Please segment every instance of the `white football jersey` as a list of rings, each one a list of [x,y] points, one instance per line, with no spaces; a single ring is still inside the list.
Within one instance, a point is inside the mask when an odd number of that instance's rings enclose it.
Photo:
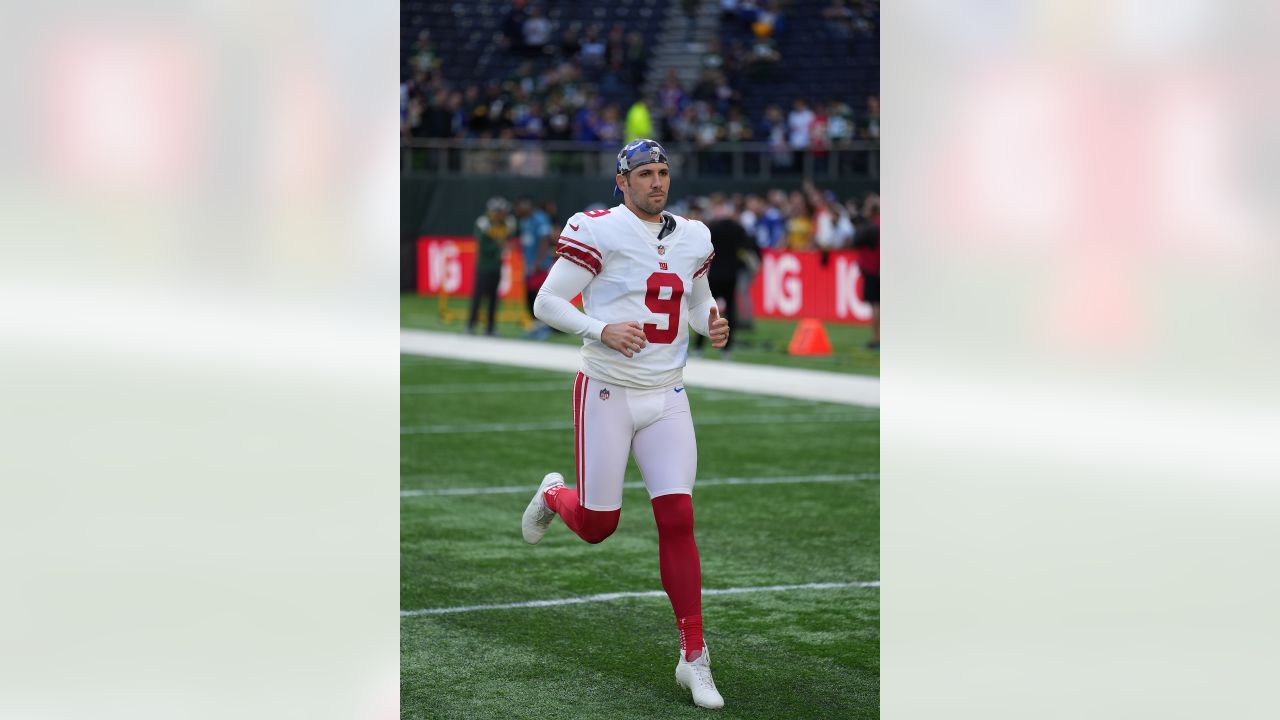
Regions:
[[[638,388],[658,388],[680,383],[688,352],[689,316],[688,299],[695,278],[705,275],[714,254],[708,228],[702,223],[663,213],[675,227],[659,240],[625,204],[609,209],[575,214],[568,220],[557,243],[557,255],[595,274],[582,294],[585,314],[608,324],[632,321],[641,321],[649,343],[630,359],[597,340],[584,339],[582,372],[600,380]]]

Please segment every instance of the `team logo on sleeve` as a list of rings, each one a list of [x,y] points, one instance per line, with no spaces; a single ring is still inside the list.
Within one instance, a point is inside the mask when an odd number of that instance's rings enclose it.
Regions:
[[[610,396],[610,391],[606,388],[600,390],[599,395],[600,400],[608,400]]]

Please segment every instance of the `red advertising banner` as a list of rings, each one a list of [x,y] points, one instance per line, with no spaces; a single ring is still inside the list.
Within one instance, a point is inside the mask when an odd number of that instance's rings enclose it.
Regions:
[[[824,264],[821,252],[813,251],[800,252],[764,250],[761,267],[751,287],[752,307],[757,316],[799,319],[810,318],[834,322],[865,324],[871,321],[872,307],[863,300],[863,280],[853,251],[837,251],[828,253]]]
[[[756,316],[795,319],[812,318],[830,322],[865,324],[871,320],[871,306],[863,300],[863,281],[853,251],[839,251],[828,253],[824,264],[821,252],[813,251],[801,252],[766,250],[762,252],[762,263],[750,289],[753,312]],[[472,293],[476,243],[471,237],[425,236],[419,239],[418,268],[418,293],[424,295],[468,296]],[[499,291],[506,298],[514,290],[510,282],[513,263],[519,263],[519,253],[508,252],[505,257]]]
[[[470,236],[423,236],[418,239],[418,271],[417,286],[419,295],[439,295],[442,291],[449,296],[469,297],[473,292],[476,246],[475,240]],[[508,252],[504,254],[501,277],[499,284],[499,297],[506,299],[515,299],[517,288],[511,284],[512,275],[523,278],[522,257],[519,252]]]

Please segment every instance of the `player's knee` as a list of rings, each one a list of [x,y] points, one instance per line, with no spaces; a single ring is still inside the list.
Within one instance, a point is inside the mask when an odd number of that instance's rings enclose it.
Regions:
[[[598,544],[607,538],[616,530],[620,515],[619,511],[587,511],[584,524],[580,535],[587,543]]]
[[[694,518],[691,496],[686,494],[678,493],[655,498],[652,502],[654,508],[655,520],[660,533],[683,534],[693,532]]]

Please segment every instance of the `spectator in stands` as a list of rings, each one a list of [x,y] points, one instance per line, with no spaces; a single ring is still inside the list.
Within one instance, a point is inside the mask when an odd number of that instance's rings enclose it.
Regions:
[[[488,136],[490,130],[489,111],[489,103],[480,94],[479,86],[472,85],[467,88],[464,98],[464,105],[466,116],[466,129],[467,137],[476,138]]]
[[[727,77],[724,72],[720,71],[715,73],[715,92],[714,99],[715,109],[718,114],[724,116],[732,105],[739,103],[741,99],[739,94],[729,83]]]
[[[788,136],[788,143],[793,153],[793,169],[798,170],[803,169],[803,156],[810,149],[812,125],[815,117],[804,98],[796,97],[793,101],[793,107],[787,118]]]
[[[628,110],[625,122],[625,136],[626,142],[641,138],[653,138],[653,127],[647,99],[642,96],[637,98]]]
[[[853,139],[854,133],[853,123],[851,119],[852,113],[848,105],[838,100],[833,99],[827,103],[827,131],[831,146],[840,147]]]
[[[512,6],[503,22],[501,32],[502,36],[500,42],[504,49],[517,53],[523,52],[524,46],[523,28],[527,15],[525,11],[525,0],[513,0]]]
[[[725,61],[721,51],[721,42],[718,37],[713,37],[707,40],[706,46],[701,59],[701,66],[704,71],[713,71],[721,69],[724,65]]]
[[[794,251],[802,251],[812,249],[814,231],[812,217],[813,211],[803,194],[798,191],[793,191],[788,201],[789,211],[786,223],[786,249]]]
[[[810,127],[810,151],[814,159],[814,174],[826,174],[828,170],[829,155],[828,150],[829,145],[828,134],[828,119],[826,113],[825,104],[818,103],[813,111],[813,117]]]
[[[413,47],[410,63],[411,68],[429,81],[434,75],[442,62],[434,50],[428,30],[422,30],[419,35]]]
[[[749,76],[753,81],[762,82],[771,80],[775,66],[782,58],[772,38],[765,36],[757,36],[753,43],[747,59]]]
[[[580,22],[574,21],[564,31],[561,36],[561,40],[559,46],[559,53],[562,59],[573,59],[578,57],[582,47],[579,39],[582,34],[582,27]]]
[[[421,97],[414,95],[408,101],[407,105],[402,112],[401,121],[401,138],[421,137],[425,135],[426,126],[423,120],[425,111]]]
[[[632,86],[637,87],[642,86],[648,59],[648,49],[643,39],[643,35],[637,31],[631,31],[626,37],[625,63],[628,70],[628,78]]]
[[[605,40],[601,36],[601,28],[597,23],[588,27],[585,37],[581,40],[581,49],[578,56],[585,75],[593,78],[604,65],[606,50]]]
[[[761,134],[767,141],[771,150],[771,162],[774,170],[783,171],[792,166],[792,156],[789,150],[786,122],[780,107],[775,104],[770,104],[766,109]]]
[[[831,4],[822,10],[822,16],[826,22],[826,28],[830,34],[838,39],[847,40],[854,34],[854,11],[846,5],[845,0],[831,0]]]
[[[736,105],[729,108],[729,113],[725,123],[725,140],[732,142],[741,142],[750,141],[753,137],[752,129],[750,123],[743,115],[741,108]]]
[[[864,36],[878,35],[879,17],[878,0],[853,0],[855,16],[853,20],[855,31]]]
[[[430,104],[426,107],[423,120],[424,126],[423,136],[430,138],[447,138],[456,136],[456,129],[454,123],[454,111],[449,92],[440,89],[434,95]]]
[[[545,128],[545,139],[552,141],[569,141],[572,137],[572,117],[560,101],[554,100],[547,106]]]
[[[553,28],[550,20],[546,17],[542,8],[536,4],[528,8],[528,15],[522,25],[522,32],[524,51],[530,54],[541,54],[551,41]]]
[[[601,99],[593,94],[574,116],[573,126],[574,130],[574,140],[581,142],[595,143],[601,140],[599,129],[601,121]]]
[[[763,39],[777,37],[785,27],[785,21],[780,0],[769,0],[764,8],[757,10],[751,26],[757,37]]]
[[[611,103],[602,110],[596,130],[599,141],[611,147],[616,145],[620,145],[624,130],[621,122],[619,109],[616,104]]]
[[[879,102],[877,96],[869,96],[866,100],[866,112],[864,116],[864,121],[860,133],[863,138],[869,140],[879,140]]]
[[[527,141],[534,141],[541,140],[544,134],[544,125],[542,109],[539,102],[534,101],[516,108],[515,121],[515,134],[516,138]]]
[[[468,334],[474,334],[481,300],[486,303],[488,311],[486,335],[494,335],[496,318],[498,310],[498,291],[503,253],[509,242],[517,233],[517,221],[509,215],[510,205],[506,199],[495,196],[488,201],[485,214],[477,219],[474,235],[477,245],[473,295],[471,300],[467,330]]]
[[[626,55],[626,41],[625,28],[621,23],[615,22],[610,27],[605,40],[606,47],[605,54],[606,65],[621,68],[625,65]]]

